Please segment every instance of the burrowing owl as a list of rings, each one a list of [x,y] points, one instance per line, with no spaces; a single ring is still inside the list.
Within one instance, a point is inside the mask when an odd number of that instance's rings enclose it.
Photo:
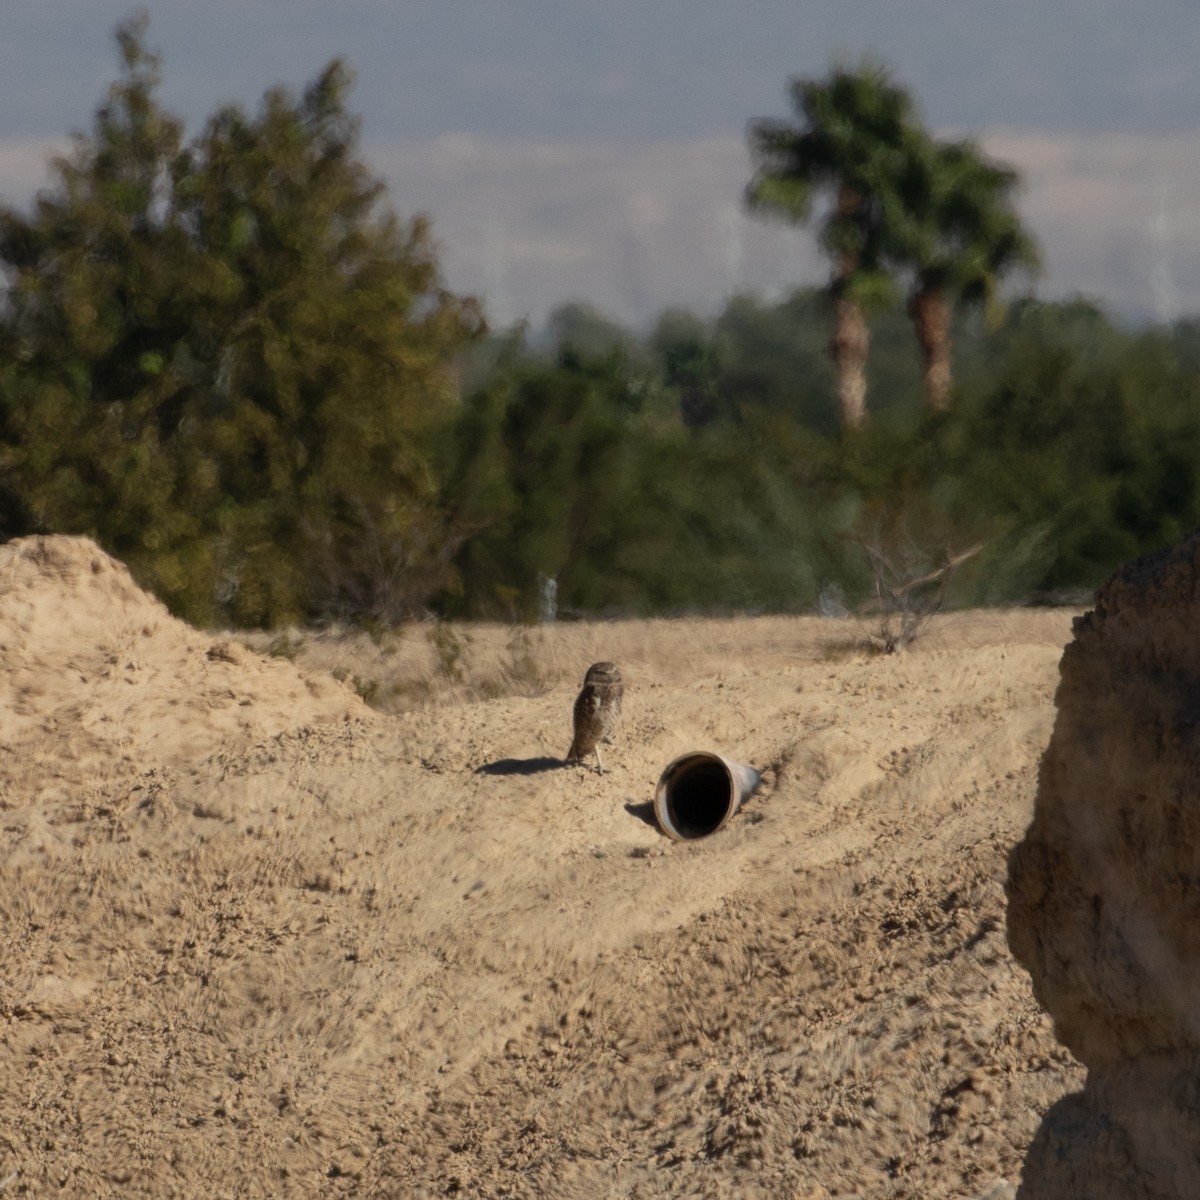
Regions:
[[[600,662],[592,665],[587,671],[582,689],[575,701],[573,713],[574,737],[567,755],[567,762],[579,761],[594,751],[596,756],[598,773],[604,773],[599,747],[601,742],[611,743],[613,731],[619,716],[624,689],[618,668],[613,662]]]

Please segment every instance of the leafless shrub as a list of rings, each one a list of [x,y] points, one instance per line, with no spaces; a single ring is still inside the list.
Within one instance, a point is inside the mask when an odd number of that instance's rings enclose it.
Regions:
[[[932,618],[943,606],[949,587],[958,568],[983,549],[981,543],[959,552],[945,546],[932,553],[916,544],[911,538],[897,538],[888,543],[877,537],[871,540],[863,539],[858,541],[868,560],[874,595],[862,607],[861,611],[871,616],[875,624],[868,638],[877,652],[890,654],[903,650],[923,634]]]
[[[362,624],[394,625],[422,613],[433,596],[452,582],[454,575],[453,559],[470,533],[434,509],[409,511],[403,521],[391,513],[385,520],[361,503],[341,528],[327,527],[310,529],[309,583],[313,605],[325,615]]]

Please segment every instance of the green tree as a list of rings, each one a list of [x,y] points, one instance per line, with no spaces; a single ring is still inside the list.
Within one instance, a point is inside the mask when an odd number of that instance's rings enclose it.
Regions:
[[[630,508],[640,502],[630,479],[632,431],[642,405],[643,381],[628,359],[608,346],[564,339],[549,356],[530,354],[520,333],[506,347],[493,378],[467,401],[459,433],[460,457],[453,486],[463,523],[479,530],[462,551],[460,563],[471,593],[467,604],[475,612],[532,615],[537,609],[540,577],[556,578],[560,606],[576,609],[603,607],[612,597],[614,550],[629,534]]]
[[[988,335],[973,372],[965,372],[952,412],[929,422],[935,464],[942,475],[941,508],[963,522],[975,522],[975,537],[987,543],[979,566],[988,579],[987,601],[1045,595],[1084,600],[1120,562],[1177,540],[1200,519],[1200,375],[1161,330],[1134,332],[1115,326],[1096,305],[1080,299],[1051,303],[1025,299],[1011,304],[1002,324]]]
[[[896,189],[913,154],[912,145],[924,137],[911,96],[879,64],[867,62],[855,68],[838,67],[825,79],[794,79],[788,88],[796,120],[760,119],[751,122],[749,138],[755,172],[746,192],[750,208],[803,224],[813,219],[817,199],[826,202],[820,220],[820,243],[834,264],[829,289],[834,309],[834,331],[830,348],[836,366],[838,407],[843,427],[854,428],[864,422],[869,331],[864,309],[893,293],[886,260],[888,218],[898,205]]]
[[[257,116],[230,106],[213,115],[196,141],[184,147],[181,127],[155,101],[159,63],[143,46],[144,17],[118,28],[123,70],[89,137],[77,137],[73,156],[57,165],[57,189],[42,195],[32,215],[0,213],[0,256],[9,280],[3,323],[19,359],[0,396],[6,464],[37,528],[94,533],[178,609],[194,619],[265,623],[321,614],[400,616],[446,584],[460,537],[440,502],[444,441],[458,405],[453,353],[482,327],[477,306],[444,290],[427,222],[398,220],[357,154],[358,123],[345,106],[351,76],[336,59],[296,98],[280,87],[268,92]]]
[[[11,358],[0,395],[0,450],[7,479],[33,528],[101,534],[111,550],[134,561],[159,554],[168,574],[181,545],[196,535],[189,515],[178,506],[181,482],[162,449],[189,383],[172,364],[175,349],[183,342],[197,294],[207,286],[192,242],[171,206],[172,180],[180,164],[182,126],[157,106],[158,60],[142,46],[143,18],[121,25],[117,34],[123,73],[96,114],[91,136],[76,134],[71,152],[51,163],[56,186],[40,194],[28,218],[10,209],[0,210],[0,259],[9,283],[3,298],[3,330]]]
[[[351,77],[335,59],[297,100],[280,87],[269,92],[255,118],[232,106],[215,114],[192,149],[192,168],[177,198],[184,218],[207,255],[237,284],[230,301],[205,314],[209,387],[197,451],[214,461],[229,548],[226,570],[236,580],[244,616],[281,609],[274,590],[308,595],[325,610],[393,618],[410,611],[443,585],[463,532],[451,528],[439,506],[441,441],[458,403],[451,356],[481,325],[477,308],[443,289],[427,221],[402,222],[383,203],[384,189],[357,158],[358,123],[344,106]]]
[[[683,309],[669,309],[661,314],[650,336],[649,346],[658,363],[663,384],[675,400],[678,414],[684,425],[693,428],[701,427],[722,416],[717,384],[723,368],[722,346],[709,323],[690,311]]]
[[[1025,229],[1014,207],[1013,196],[1020,180],[1015,170],[988,158],[969,138],[950,143],[914,140],[909,144],[914,156],[900,177],[898,205],[888,227],[897,268],[911,272],[912,280],[907,306],[920,351],[926,404],[935,411],[947,408],[952,383],[951,319],[954,302],[993,309],[1000,280],[1015,269],[1035,270],[1040,259],[1035,241]]]
[[[827,401],[835,379],[828,353],[829,297],[817,289],[798,290],[775,304],[766,304],[749,296],[733,296],[716,320],[715,331],[721,351],[721,369],[715,384],[721,410],[742,419],[755,407],[786,413],[805,427],[834,435],[838,425],[837,415],[831,412]]]

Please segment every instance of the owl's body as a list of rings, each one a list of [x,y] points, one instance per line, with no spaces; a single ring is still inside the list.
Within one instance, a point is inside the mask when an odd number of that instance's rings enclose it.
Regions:
[[[598,772],[604,773],[599,747],[601,742],[610,742],[620,713],[624,688],[618,667],[610,662],[599,662],[591,666],[586,674],[583,686],[575,702],[573,711],[574,737],[567,755],[567,762],[578,761],[595,752]]]

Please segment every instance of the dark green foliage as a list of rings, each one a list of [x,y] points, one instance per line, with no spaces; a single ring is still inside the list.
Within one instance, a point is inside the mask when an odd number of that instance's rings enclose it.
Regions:
[[[1013,168],[988,158],[972,139],[944,142],[924,138],[913,142],[897,191],[895,210],[890,216],[888,255],[899,270],[908,272],[913,293],[931,289],[985,308],[995,302],[999,283],[1006,273],[1019,269],[1034,273],[1039,267],[1039,249],[1016,213],[1013,196],[1021,180]]]
[[[1078,301],[1064,304],[1026,303],[1015,308],[1004,326],[989,338],[990,386],[965,402],[955,435],[967,448],[961,460],[968,491],[983,499],[996,517],[1027,536],[1036,530],[1043,545],[1042,569],[1030,581],[1031,590],[1050,594],[1092,587],[1125,559],[1177,540],[1200,520],[1197,470],[1200,466],[1200,373],[1186,365],[1162,332],[1128,333],[1115,328],[1095,306]]]
[[[187,235],[163,204],[180,152],[181,126],[159,112],[152,97],[157,81],[156,62],[141,49],[137,28],[123,28],[119,36],[124,74],[97,115],[92,139],[76,136],[73,154],[56,162],[58,190],[40,195],[31,219],[6,210],[0,214],[0,252],[9,275],[4,325],[11,358],[3,378],[0,414],[6,483],[20,498],[23,513],[41,527],[101,533],[114,552],[136,558],[141,551],[174,546],[194,532],[188,515],[178,510],[176,471],[163,459],[162,441],[185,385],[170,368],[170,349],[183,337],[192,290],[205,285],[191,270]]]
[[[925,136],[912,98],[881,63],[869,59],[853,66],[837,66],[822,78],[796,78],[788,84],[794,119],[762,118],[750,123],[749,141],[755,172],[745,194],[751,209],[802,224],[811,219],[815,205],[822,197],[833,199],[819,220],[819,241],[835,267],[835,285],[865,302],[892,293],[886,264],[889,213],[898,201],[895,193],[911,155],[910,146]]]
[[[492,359],[500,363],[467,404],[461,434],[460,495],[474,495],[479,533],[463,547],[455,612],[534,615],[539,575],[558,578],[560,604],[568,613],[811,609],[826,586],[853,601],[871,596],[871,554],[917,572],[981,544],[955,573],[949,599],[956,604],[1085,598],[1124,559],[1175,540],[1200,520],[1200,365],[1190,355],[1189,329],[1128,333],[1087,302],[1015,302],[997,329],[973,318],[957,324],[960,371],[950,412],[930,412],[923,406],[917,357],[902,314],[882,324],[873,367],[877,393],[891,401],[868,428],[840,433],[835,429],[832,373],[821,351],[824,304],[818,293],[798,293],[775,305],[738,296],[711,322],[683,312],[665,313],[641,349],[629,337],[609,339],[621,349],[584,367],[559,344],[535,354],[518,333]]]
[[[595,578],[612,558],[613,541],[627,536],[636,492],[631,478],[636,458],[634,431],[644,400],[644,384],[623,345],[577,340],[575,327],[563,324],[549,356],[530,353],[520,333],[513,336],[490,383],[467,400],[460,433],[460,456],[455,488],[464,519],[480,528],[462,552],[462,574],[472,586],[472,604],[486,611],[531,614],[537,610],[539,578],[559,579],[559,603],[570,608],[603,606],[607,598]]]
[[[833,367],[828,354],[829,300],[823,293],[811,291],[798,292],[779,305],[766,305],[750,296],[736,296],[729,302],[715,324],[714,335],[721,350],[720,371],[713,383],[722,411],[737,419],[748,405],[764,406],[793,415],[800,423],[830,436],[838,429],[838,419],[833,400]]]
[[[813,610],[824,590],[853,604],[869,598],[880,567],[913,576],[982,545],[954,574],[951,601],[962,604],[1086,597],[1124,559],[1176,540],[1200,521],[1200,334],[1196,322],[1138,332],[1119,328],[1093,303],[1016,301],[998,324],[959,311],[952,326],[956,374],[945,412],[922,403],[922,365],[906,315],[896,307],[873,318],[869,425],[844,429],[828,334],[838,300],[825,289],[801,289],[777,302],[735,296],[715,318],[671,310],[644,339],[581,303],[560,308],[537,340],[522,328],[485,338],[477,308],[442,288],[427,224],[397,220],[357,155],[357,125],[345,107],[348,73],[335,61],[298,98],[273,89],[255,114],[223,108],[191,142],[157,103],[158,67],[136,19],[118,30],[122,75],[29,214],[0,209],[0,534],[60,531],[93,534],[179,612],[196,621],[259,624],[340,616],[387,623],[431,604],[442,614],[527,619],[537,616],[546,580],[556,580],[559,614]],[[886,262],[883,242],[857,245],[872,267]],[[835,251],[854,230],[827,231]]]
[[[621,338],[622,350],[582,360],[577,348],[558,326],[559,338],[544,353],[531,352],[519,333],[508,340],[491,381],[468,399],[463,418],[455,492],[474,506],[463,516],[481,527],[458,558],[465,591],[454,602],[457,610],[479,615],[532,617],[537,611],[541,579],[557,579],[559,609],[565,615],[603,612],[648,613],[689,609],[800,608],[815,602],[822,550],[810,498],[798,484],[826,452],[825,445],[777,405],[756,399],[731,416],[691,426],[680,417],[678,389],[692,382],[694,345],[680,363],[678,338],[661,324],[652,342],[664,353],[659,359]],[[680,317],[678,326],[707,345],[712,332]]]
[[[481,324],[474,307],[442,290],[427,225],[401,222],[382,205],[382,187],[357,159],[357,124],[344,107],[350,76],[336,60],[296,99],[280,88],[269,92],[255,117],[231,106],[214,115],[196,140],[184,146],[181,125],[157,106],[158,61],[143,48],[144,17],[118,29],[123,75],[70,156],[55,163],[56,187],[40,196],[31,215],[0,212],[0,257],[8,277],[2,326],[12,357],[0,380],[0,439],[10,533],[39,529],[92,533],[181,612],[196,620],[261,624],[325,614],[403,615],[445,584],[461,537],[439,505],[438,449],[457,397],[450,356]]]

